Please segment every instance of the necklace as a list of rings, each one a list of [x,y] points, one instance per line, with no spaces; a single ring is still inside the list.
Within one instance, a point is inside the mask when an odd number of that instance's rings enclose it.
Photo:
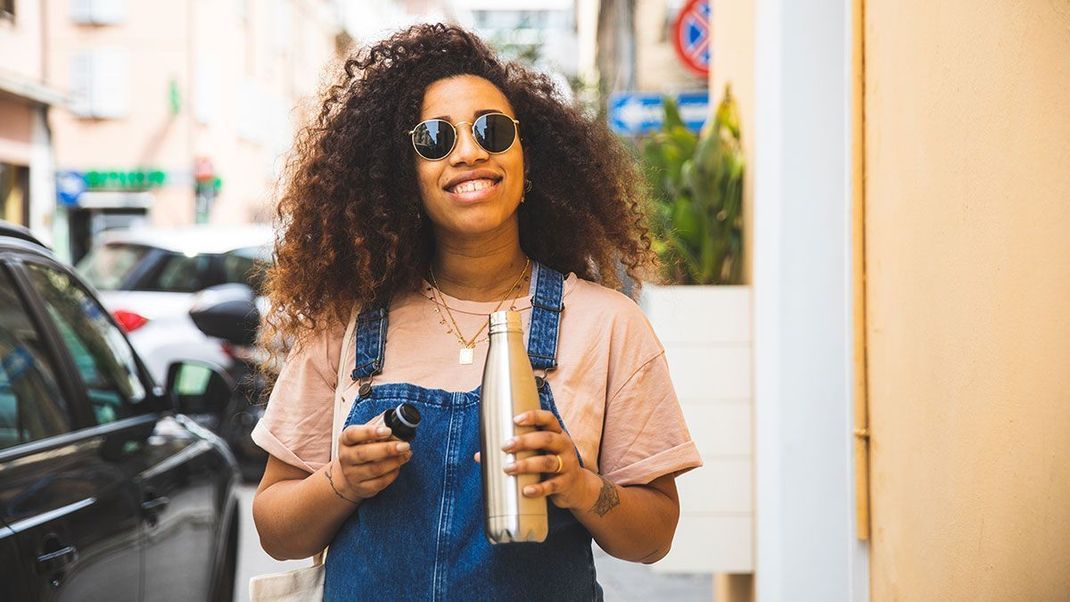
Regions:
[[[471,365],[474,361],[474,351],[477,344],[486,341],[490,338],[478,339],[489,323],[485,320],[480,329],[469,339],[464,337],[438,285],[434,275],[433,269],[429,268],[429,274],[433,288],[432,292],[433,296],[430,300],[435,303],[436,312],[440,314],[440,321],[443,325],[447,325],[447,333],[454,334],[461,346],[458,359],[460,365]],[[529,257],[517,280],[516,280],[505,295],[498,303],[492,313],[500,310],[505,301],[512,297],[522,281],[530,266],[531,261]],[[452,327],[448,326],[442,316],[439,306],[444,307]],[[515,299],[511,309],[515,310]]]

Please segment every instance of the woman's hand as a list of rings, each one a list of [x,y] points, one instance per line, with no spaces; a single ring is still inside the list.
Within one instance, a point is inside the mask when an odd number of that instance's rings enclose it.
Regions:
[[[544,410],[534,410],[518,415],[514,421],[518,426],[535,426],[537,430],[517,436],[503,446],[503,451],[510,453],[533,451],[538,453],[504,467],[507,474],[541,473],[549,477],[539,483],[525,487],[522,493],[527,497],[548,497],[559,508],[588,510],[602,482],[595,473],[580,466],[574,443],[568,434],[564,432],[560,424],[552,412]]]
[[[412,458],[411,444],[394,440],[384,441],[390,434],[390,428],[361,425],[346,427],[339,436],[338,456],[324,473],[338,496],[353,503],[375,496],[397,478],[400,467]]]

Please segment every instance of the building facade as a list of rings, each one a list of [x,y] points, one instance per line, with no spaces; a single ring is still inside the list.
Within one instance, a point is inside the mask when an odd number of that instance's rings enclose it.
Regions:
[[[0,3],[0,57],[5,57],[0,64],[0,219],[30,227],[51,241],[51,214],[47,211],[54,197],[52,136],[48,126],[49,111],[54,107],[63,107],[66,100],[62,92],[47,85],[47,64],[42,0],[19,0]]]
[[[200,222],[236,223],[267,220],[275,186],[295,129],[304,121],[325,69],[334,56],[340,23],[333,3],[323,0],[134,2],[115,0],[104,2],[46,2],[43,11],[47,32],[44,57],[49,85],[68,92],[70,105],[51,112],[50,123],[55,143],[55,164],[60,191],[57,218],[57,243],[68,240],[71,258],[81,257],[101,230],[135,224],[178,225]]]

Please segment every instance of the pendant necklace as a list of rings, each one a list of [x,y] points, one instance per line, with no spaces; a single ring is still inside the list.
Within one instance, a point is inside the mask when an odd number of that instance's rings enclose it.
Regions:
[[[447,326],[447,332],[454,335],[457,339],[461,346],[458,357],[458,363],[462,365],[471,365],[474,361],[474,354],[476,345],[489,340],[489,336],[482,339],[478,338],[487,327],[489,321],[485,320],[481,328],[469,339],[463,336],[450,308],[446,302],[443,294],[439,289],[433,270],[429,266],[429,274],[432,286],[432,296],[428,298],[435,304],[435,309],[440,317],[440,323]],[[531,261],[529,257],[526,263],[517,279],[507,293],[499,302],[493,311],[498,312],[507,299],[513,296],[528,270]],[[444,307],[450,323],[447,324],[446,319],[438,307]],[[515,299],[510,309],[515,310]]]

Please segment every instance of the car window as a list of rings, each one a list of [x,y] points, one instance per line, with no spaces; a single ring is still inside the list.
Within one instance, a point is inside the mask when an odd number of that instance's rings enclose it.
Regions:
[[[171,253],[166,255],[156,270],[138,286],[136,290],[191,293],[199,291],[218,282],[209,281],[209,269],[211,262],[211,256],[204,254],[189,256],[182,254]]]
[[[136,267],[149,253],[149,247],[137,245],[112,243],[95,247],[77,265],[78,272],[94,287],[99,290],[118,290],[130,274]]]
[[[18,296],[11,276],[0,266],[0,449],[70,431],[70,425],[67,404],[60,391],[55,377],[57,373],[45,350],[45,345]]]
[[[262,291],[264,272],[270,261],[270,249],[266,247],[248,247],[228,252],[223,255],[222,261],[225,283],[240,283],[248,285],[260,295]]]
[[[27,266],[31,280],[45,304],[75,362],[76,367],[86,387],[93,411],[100,425],[133,415],[136,404],[146,399],[146,391],[139,377],[133,351],[117,327],[111,322],[102,306],[68,274],[56,268],[34,263]]]

